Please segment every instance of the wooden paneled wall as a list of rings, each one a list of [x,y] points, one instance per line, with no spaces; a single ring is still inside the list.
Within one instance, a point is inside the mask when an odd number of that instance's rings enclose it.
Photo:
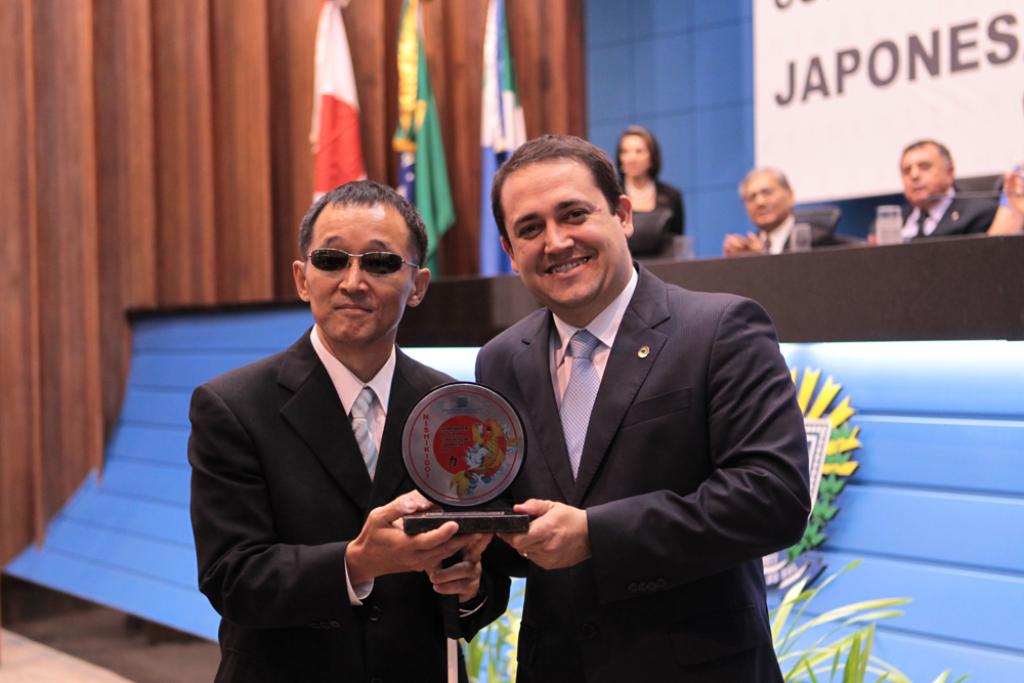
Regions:
[[[119,410],[129,365],[130,339],[126,310],[295,299],[289,264],[294,259],[297,225],[312,196],[309,127],[312,98],[313,47],[320,0],[10,0],[0,3],[0,213],[4,294],[0,309],[0,392],[0,564],[43,532],[46,523],[91,470],[102,465],[104,437]],[[480,206],[479,102],[486,0],[424,0],[425,43],[441,119],[457,221],[441,245],[441,276],[476,273]],[[509,24],[528,132],[585,133],[582,0],[507,0]],[[389,147],[396,122],[396,36],[402,0],[353,0],[344,11],[360,98],[364,157],[369,177],[394,185],[396,161]]]

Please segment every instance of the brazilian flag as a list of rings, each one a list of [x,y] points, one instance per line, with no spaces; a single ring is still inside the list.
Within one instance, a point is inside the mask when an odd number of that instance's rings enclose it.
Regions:
[[[393,149],[399,153],[399,191],[417,207],[425,223],[428,239],[427,265],[437,275],[436,252],[441,238],[456,219],[452,200],[436,103],[430,85],[427,62],[423,46],[421,11],[419,0],[404,0],[399,30],[397,54],[399,83],[398,98],[399,110],[398,127],[393,140]]]

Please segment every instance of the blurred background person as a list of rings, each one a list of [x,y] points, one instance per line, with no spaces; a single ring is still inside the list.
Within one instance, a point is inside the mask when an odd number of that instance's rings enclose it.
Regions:
[[[1024,169],[1024,164],[1018,164],[1014,169],[1006,174],[1003,181],[1003,192],[1000,198],[1000,203],[992,223],[988,230],[989,236],[1014,235],[1024,234]]]
[[[660,147],[655,137],[646,129],[637,125],[630,125],[620,136],[617,146],[617,170],[632,204],[634,224],[634,234],[629,240],[630,251],[634,256],[651,257],[679,255],[683,249],[682,237],[685,231],[685,210],[682,191],[658,180],[662,164]]]
[[[723,241],[723,253],[726,257],[764,254],[779,254],[792,248],[791,237],[797,221],[794,213],[795,197],[789,182],[784,173],[777,169],[769,167],[751,169],[739,183],[738,192],[744,204],[751,222],[758,231],[741,234],[728,234]],[[829,246],[838,243],[834,236],[836,218],[824,226],[809,221],[811,247]]]
[[[949,148],[935,140],[925,139],[911,143],[903,150],[900,160],[900,171],[907,205],[904,209],[904,221],[902,235],[904,241],[916,239],[979,233],[984,233],[992,223],[997,207],[994,199],[958,197],[955,182],[955,169]]]

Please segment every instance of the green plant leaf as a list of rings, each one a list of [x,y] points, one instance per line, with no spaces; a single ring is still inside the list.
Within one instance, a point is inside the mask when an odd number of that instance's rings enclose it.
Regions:
[[[771,627],[771,632],[773,643],[777,641],[780,632],[791,614],[793,607],[800,599],[800,597],[807,582],[807,578],[803,578],[791,587],[786,593],[782,601],[774,611]]]
[[[884,598],[882,599],[868,600],[850,604],[835,608],[805,622],[798,627],[794,628],[792,632],[792,637],[798,637],[808,630],[819,625],[845,619],[860,611],[891,607],[909,603],[909,598]]]

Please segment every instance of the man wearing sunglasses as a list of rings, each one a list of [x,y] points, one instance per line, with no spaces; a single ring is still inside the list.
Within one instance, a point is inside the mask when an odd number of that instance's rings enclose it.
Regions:
[[[198,556],[200,588],[221,615],[220,639],[222,659],[216,680],[253,682],[407,680],[443,680],[446,666],[439,594],[459,596],[462,631],[467,638],[505,609],[509,580],[481,573],[480,557],[490,536],[455,536],[454,522],[415,537],[405,536],[399,518],[430,506],[413,488],[401,460],[401,432],[408,412],[423,394],[450,378],[410,359],[395,346],[397,328],[406,306],[417,306],[427,291],[431,272],[422,267],[427,241],[422,219],[411,205],[391,189],[371,181],[357,181],[332,190],[314,203],[300,224],[300,259],[292,264],[298,296],[309,303],[316,325],[285,351],[212,380],[194,392],[191,409],[192,518]],[[441,560],[459,553],[463,560],[443,570]]]

